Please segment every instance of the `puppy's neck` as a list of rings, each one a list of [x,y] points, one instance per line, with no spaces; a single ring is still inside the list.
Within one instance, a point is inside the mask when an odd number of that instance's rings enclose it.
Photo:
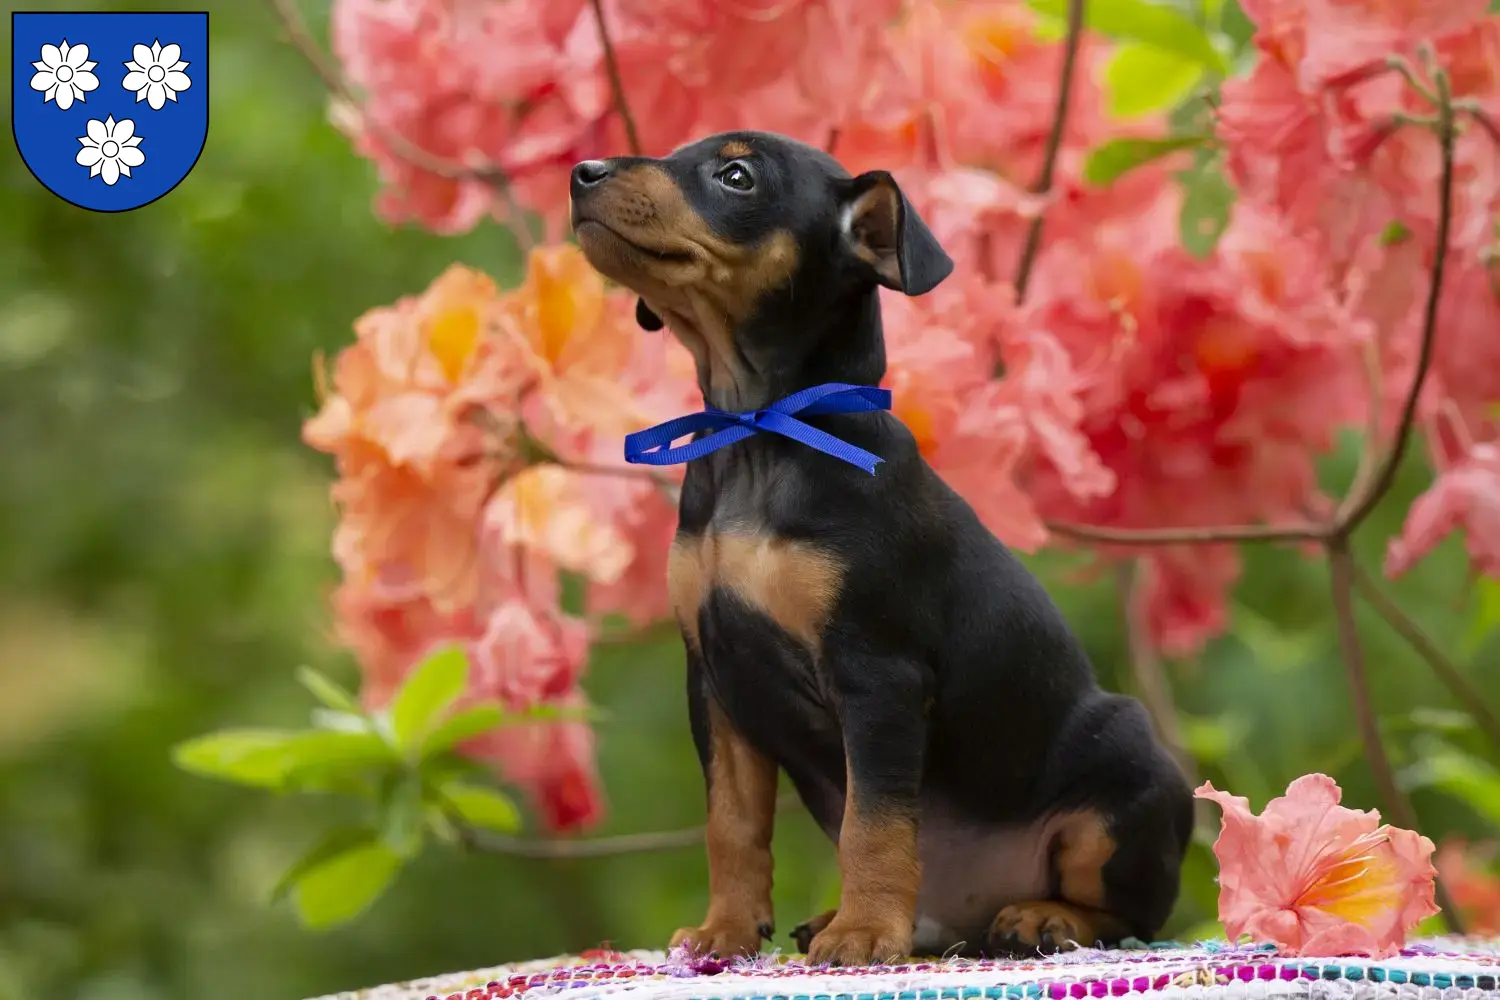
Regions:
[[[801,302],[763,310],[737,328],[679,313],[668,314],[667,323],[695,357],[699,386],[706,404],[717,409],[740,412],[758,409],[805,388],[829,382],[876,386],[885,375],[886,360],[878,292],[871,288],[820,309]]]

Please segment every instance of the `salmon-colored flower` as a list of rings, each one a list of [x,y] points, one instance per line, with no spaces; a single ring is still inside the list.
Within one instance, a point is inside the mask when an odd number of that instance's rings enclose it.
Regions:
[[[1289,954],[1389,956],[1397,952],[1418,922],[1438,912],[1434,899],[1433,842],[1415,832],[1380,824],[1379,813],[1342,807],[1340,787],[1327,775],[1311,774],[1296,779],[1257,816],[1252,812],[1247,799],[1217,790],[1207,781],[1195,793],[1220,805],[1223,811],[1222,827],[1214,848],[1220,867],[1219,916],[1231,941],[1247,934],[1257,941],[1272,942]]]
[[[1436,854],[1436,866],[1457,908],[1463,916],[1468,933],[1480,936],[1500,935],[1500,876],[1494,864],[1500,857],[1500,845],[1493,841],[1474,845],[1457,836],[1444,839]]]

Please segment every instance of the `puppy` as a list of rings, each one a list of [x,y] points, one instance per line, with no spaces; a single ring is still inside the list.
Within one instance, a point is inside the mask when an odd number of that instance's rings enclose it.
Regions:
[[[779,770],[784,770],[811,814],[837,845],[842,882],[839,908],[800,925],[792,935],[813,963],[864,965],[917,953],[1033,953],[1155,935],[1173,907],[1192,823],[1191,790],[1136,700],[1100,690],[1084,652],[1041,585],[923,460],[907,427],[880,411],[807,416],[806,423],[882,458],[875,475],[792,439],[760,433],[695,459],[687,466],[669,572],[670,595],[686,646],[689,716],[707,787],[708,908],[702,924],[679,931],[672,942],[723,956],[754,953],[773,934],[771,841]],[[736,132],[709,137],[662,158],[624,157],[578,163],[571,176],[572,228],[592,266],[638,295],[637,320],[648,331],[666,326],[692,353],[705,403],[720,411],[754,411],[807,387],[834,382],[876,387],[887,370],[878,288],[921,296],[947,278],[953,263],[886,171],[851,176],[820,150],[770,133]]]

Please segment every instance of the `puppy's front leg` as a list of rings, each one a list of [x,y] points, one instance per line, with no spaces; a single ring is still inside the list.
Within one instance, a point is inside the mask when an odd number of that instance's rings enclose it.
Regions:
[[[715,953],[722,957],[757,954],[762,938],[770,938],[773,932],[771,847],[777,789],[777,766],[738,732],[705,685],[701,661],[689,645],[689,715],[707,786],[706,848],[709,871],[709,905],[701,927],[679,929],[671,939],[671,946],[685,945],[697,953]]]
[[[839,910],[807,947],[811,963],[862,965],[896,960],[910,954],[920,873],[917,845],[917,810],[926,734],[922,669],[913,663],[865,657],[845,657],[831,663],[839,692],[846,758],[846,794],[838,847],[842,884]]]

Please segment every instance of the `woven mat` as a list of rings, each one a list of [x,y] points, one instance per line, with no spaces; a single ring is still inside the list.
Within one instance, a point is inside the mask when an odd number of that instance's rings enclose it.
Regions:
[[[1500,998],[1500,941],[1433,937],[1412,943],[1398,958],[1281,958],[1270,948],[1208,942],[1197,945],[1159,944],[1119,950],[1083,950],[1045,959],[1004,961],[945,960],[855,969],[816,968],[782,956],[727,963],[653,951],[596,951],[342,993],[316,1000],[542,1000],[802,1000],[1066,1000],[1146,994],[1166,1000],[1187,997],[1244,1000],[1251,998],[1309,997],[1348,1000],[1472,1000]]]

